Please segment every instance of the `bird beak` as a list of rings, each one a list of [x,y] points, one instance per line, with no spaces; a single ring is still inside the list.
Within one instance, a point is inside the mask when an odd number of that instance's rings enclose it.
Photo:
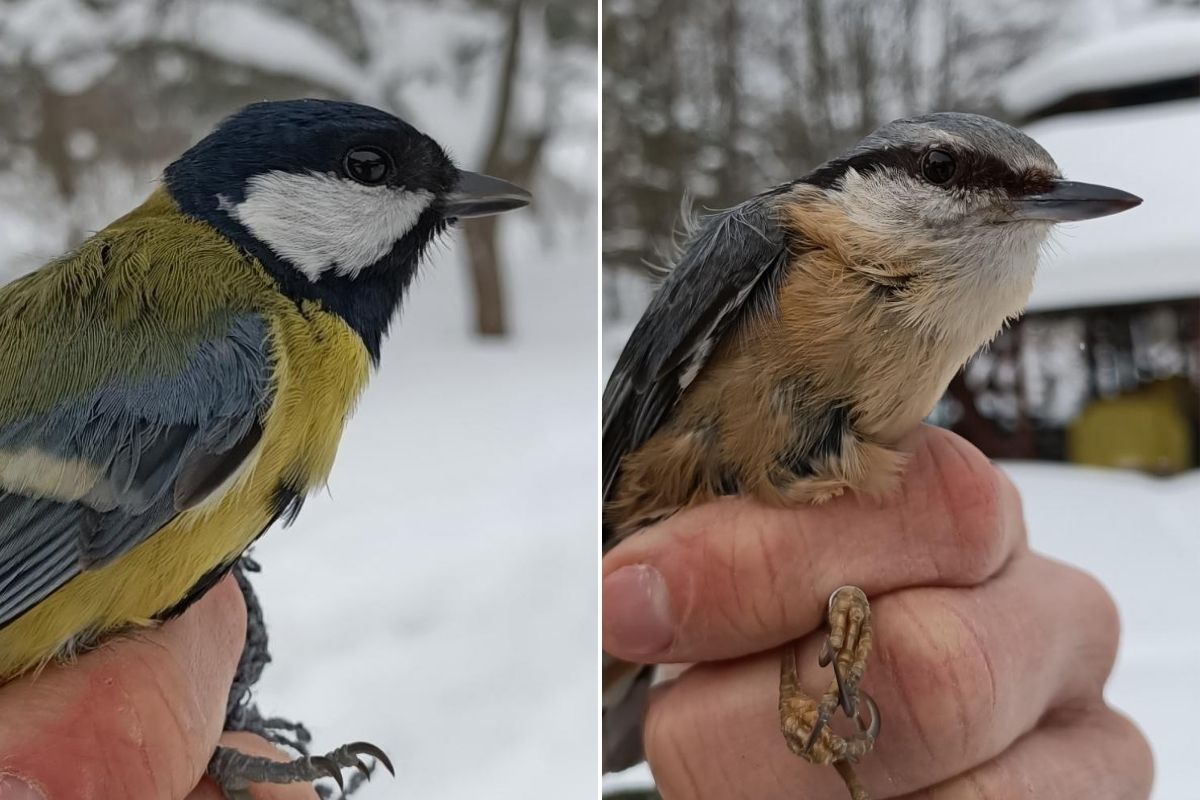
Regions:
[[[1012,202],[1011,218],[1015,220],[1038,220],[1054,222],[1078,221],[1102,217],[1128,210],[1141,204],[1142,198],[1121,190],[1100,185],[1060,180],[1056,180],[1048,191],[1031,195],[1026,195]]]
[[[529,192],[504,180],[460,169],[458,182],[454,190],[441,198],[438,207],[445,218],[452,219],[461,219],[494,215],[526,206],[531,202],[532,196]]]

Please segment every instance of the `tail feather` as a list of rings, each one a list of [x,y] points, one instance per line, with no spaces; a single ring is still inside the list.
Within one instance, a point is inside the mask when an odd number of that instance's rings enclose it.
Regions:
[[[603,716],[602,729],[603,751],[602,768],[604,773],[615,772],[630,768],[644,760],[642,737],[642,726],[649,690],[653,681],[654,667],[621,661],[604,653],[603,674]]]

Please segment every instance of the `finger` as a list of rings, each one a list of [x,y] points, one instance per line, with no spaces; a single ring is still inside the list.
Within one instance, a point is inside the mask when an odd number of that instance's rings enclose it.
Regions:
[[[1111,600],[1093,579],[1064,565],[1030,554],[1021,556],[994,580],[973,589],[910,588],[881,598],[876,605],[875,658],[862,685],[882,710],[883,733],[873,753],[862,761],[858,771],[868,786],[888,788],[885,796],[917,790],[987,762],[1036,725],[1048,709],[1085,699],[1098,700],[1115,656],[1119,627]],[[840,782],[832,770],[814,767],[789,753],[780,732],[778,712],[779,650],[743,660],[696,666],[652,696],[644,729],[645,749],[657,779],[683,796],[690,784],[705,788],[697,797],[795,797],[799,788],[836,797]],[[798,655],[801,684],[816,692],[828,685],[829,673],[816,667],[821,635],[802,641]]]
[[[245,639],[246,610],[235,582],[226,579],[179,617],[158,628],[115,639],[80,657],[75,664],[49,667],[37,675],[25,676],[0,688],[0,773],[19,777],[39,789],[46,800],[74,800],[81,797],[183,797],[198,783],[223,727],[226,698]]]
[[[929,789],[907,796],[906,800],[991,800],[995,798],[1060,798],[1064,800],[1146,800],[1150,794],[1154,771],[1152,755],[1145,737],[1129,720],[1103,705],[1098,705],[1079,714],[1047,723],[1019,741],[1004,754],[978,769]]]
[[[925,426],[903,444],[912,454],[899,495],[880,501],[848,496],[819,507],[769,509],[744,499],[730,498],[683,512],[628,539],[604,558],[603,615],[604,647],[612,655],[636,661],[700,661],[734,657],[775,647],[821,626],[828,596],[839,586],[853,583],[873,595],[911,585],[976,585],[996,573],[1024,544],[1025,533],[1019,497],[1012,483],[969,443],[950,432]]]
[[[265,757],[280,762],[290,761],[294,758],[259,736],[242,732],[226,732],[221,737],[219,744],[226,747],[231,747],[248,754]],[[294,783],[283,785],[254,784],[249,789],[255,800],[314,800],[318,796],[312,785],[307,783]],[[214,781],[206,776],[186,800],[226,800]]]

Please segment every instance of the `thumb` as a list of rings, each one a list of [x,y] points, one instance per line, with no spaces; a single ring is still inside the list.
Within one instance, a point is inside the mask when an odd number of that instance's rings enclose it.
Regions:
[[[245,639],[246,609],[236,584],[228,577],[179,617],[158,628],[115,639],[80,657],[74,665],[54,665],[0,687],[0,800],[99,800],[115,797],[185,798],[202,776],[223,727],[227,695]]]

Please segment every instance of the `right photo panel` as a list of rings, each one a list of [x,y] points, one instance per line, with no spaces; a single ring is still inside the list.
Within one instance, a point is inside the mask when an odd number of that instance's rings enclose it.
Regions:
[[[885,798],[1180,798],[1194,796],[1200,775],[1191,723],[1200,707],[1200,313],[1200,3],[1193,0],[1001,0],[768,0],[756,3],[602,0],[602,794],[628,800],[881,800]]]

